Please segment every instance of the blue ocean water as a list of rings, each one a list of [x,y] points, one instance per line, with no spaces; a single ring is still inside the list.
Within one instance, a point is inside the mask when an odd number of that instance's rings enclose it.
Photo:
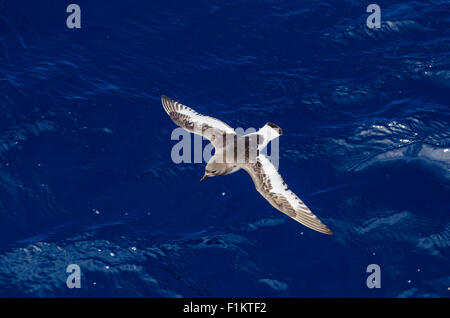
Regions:
[[[135,1],[75,0],[81,9],[81,29],[66,28],[66,7],[75,1],[57,0],[29,1],[0,0],[0,297],[223,297],[234,296],[273,297],[450,297],[450,134],[450,1],[382,1],[380,30],[366,28],[368,1],[351,0],[339,1]],[[260,127],[270,121],[282,127],[284,134],[280,139],[280,171],[287,183],[334,232],[333,237],[311,231],[274,209],[257,193],[249,176],[244,171],[199,183],[205,164],[173,163],[171,157],[173,123],[162,108],[160,98],[163,93],[201,112],[221,119],[234,127]],[[81,269],[81,289],[68,289],[66,266],[77,263]],[[366,285],[367,265],[378,264],[381,270],[381,288],[369,289]]]

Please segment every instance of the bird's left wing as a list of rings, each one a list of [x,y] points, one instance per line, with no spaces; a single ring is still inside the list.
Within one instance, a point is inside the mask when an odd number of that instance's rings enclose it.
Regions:
[[[167,113],[176,124],[190,132],[198,134],[210,140],[213,144],[217,137],[226,134],[235,134],[234,129],[225,123],[213,117],[203,115],[190,108],[163,95],[161,99],[163,107]]]
[[[290,190],[275,167],[265,155],[261,154],[257,157],[256,162],[243,164],[239,166],[249,173],[253,181],[258,192],[274,207],[292,218],[298,222],[316,231],[330,235],[332,234],[331,230],[318,219],[303,202],[301,199]]]

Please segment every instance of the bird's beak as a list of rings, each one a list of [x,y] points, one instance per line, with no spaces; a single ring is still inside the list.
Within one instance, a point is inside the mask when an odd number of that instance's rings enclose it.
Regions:
[[[201,178],[200,183],[202,182],[210,176],[205,175]]]

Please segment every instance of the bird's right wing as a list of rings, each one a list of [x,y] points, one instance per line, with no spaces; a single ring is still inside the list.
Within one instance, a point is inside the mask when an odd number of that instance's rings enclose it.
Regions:
[[[318,219],[303,202],[301,199],[290,190],[275,167],[266,156],[260,154],[257,158],[256,162],[239,165],[240,167],[249,173],[253,181],[258,192],[274,207],[292,218],[298,222],[316,231],[330,235],[332,234],[331,230]]]
[[[164,109],[174,122],[179,126],[190,132],[198,134],[210,140],[214,145],[214,141],[220,136],[227,134],[235,134],[234,129],[225,123],[213,117],[203,115],[184,105],[175,101],[170,98],[163,95],[161,99]]]

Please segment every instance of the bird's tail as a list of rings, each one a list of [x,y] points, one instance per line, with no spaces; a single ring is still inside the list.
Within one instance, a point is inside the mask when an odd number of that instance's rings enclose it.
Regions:
[[[282,131],[280,127],[272,123],[267,123],[266,125],[259,129],[257,133],[255,134],[259,135],[258,149],[262,149],[267,146],[268,143],[272,140],[282,135]]]

